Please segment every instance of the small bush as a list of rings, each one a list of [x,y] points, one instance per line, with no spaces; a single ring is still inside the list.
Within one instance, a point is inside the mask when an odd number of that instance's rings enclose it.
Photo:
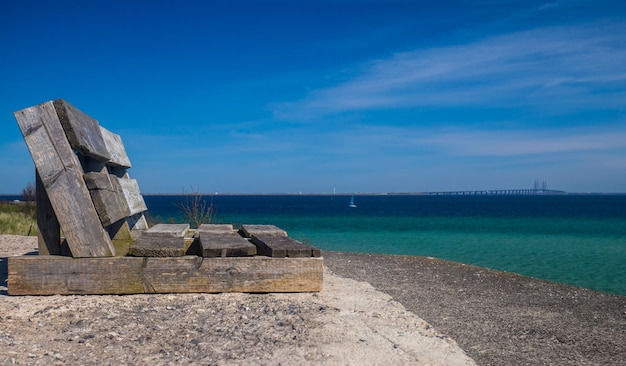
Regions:
[[[182,211],[184,219],[190,224],[191,228],[197,228],[202,224],[208,224],[214,222],[216,211],[212,200],[209,202],[200,194],[198,190],[193,190],[188,194],[183,190],[185,197],[184,201],[176,206]]]
[[[31,182],[29,182],[26,186],[26,187],[22,189],[21,194],[24,200],[28,202],[35,201],[36,199],[36,189],[35,185]]]

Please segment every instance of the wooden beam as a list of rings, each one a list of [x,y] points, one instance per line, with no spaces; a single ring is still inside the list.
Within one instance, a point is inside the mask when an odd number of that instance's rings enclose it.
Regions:
[[[146,233],[167,233],[179,237],[184,237],[188,230],[189,230],[190,226],[189,224],[157,224],[148,229]]]
[[[137,238],[128,251],[128,256],[145,257],[180,257],[185,255],[185,240],[183,236],[178,236],[165,232],[146,232]]]
[[[40,255],[61,255],[60,225],[48,196],[44,185],[38,172],[36,170],[36,202],[37,224],[39,233],[38,238],[38,250]]]
[[[233,231],[227,232],[219,232],[203,231],[199,230],[200,242],[202,249],[202,256],[210,258],[217,257],[229,257],[252,256],[257,254],[257,247],[241,236]]]
[[[204,258],[193,256],[166,258],[120,257],[100,258],[75,258],[56,256],[24,256],[8,258],[8,291],[10,295],[96,294],[184,293],[201,292],[211,293],[230,292],[252,292],[256,293],[279,292],[321,292],[323,280],[323,258],[282,258],[256,257],[221,258]]]
[[[138,213],[128,217],[126,220],[131,231],[136,232],[142,232],[140,231],[148,230],[148,226],[147,222],[143,213]]]
[[[115,251],[115,256],[126,256],[130,248],[135,241],[130,228],[126,220],[121,220],[109,226],[105,227],[105,229],[111,238]]]
[[[67,241],[73,257],[101,257],[114,255],[114,250],[110,238],[103,228],[83,179],[83,170],[66,137],[52,102],[42,104],[15,112],[15,117],[21,130],[43,184]]]
[[[100,127],[101,133],[107,150],[110,157],[110,159],[107,164],[128,169],[131,168],[131,164],[126,152],[125,148],[122,142],[121,136],[112,132],[101,126]]]
[[[125,196],[117,176],[108,173],[90,172],[83,175],[86,184],[99,217],[103,226],[108,226],[129,216],[130,212]]]
[[[99,124],[96,120],[87,115],[62,99],[58,99],[53,102],[61,124],[67,136],[67,138],[71,146],[82,154],[100,161],[108,161],[111,159],[101,132]]]
[[[144,200],[142,195],[141,195],[137,181],[135,179],[125,178],[119,178],[119,182],[126,198],[131,215],[133,215],[147,211],[147,207]]]
[[[278,235],[261,234],[252,236],[251,240],[258,248],[259,254],[274,257],[282,258],[287,257],[291,258],[312,257],[320,257],[321,253],[320,249],[314,247],[300,242],[291,238]]]
[[[274,225],[254,225],[246,224],[241,226],[241,230],[242,235],[249,238],[255,235],[275,235],[284,236],[284,237],[288,236],[286,231],[281,229]]]
[[[223,233],[233,233],[234,229],[232,224],[202,224],[198,227],[197,231],[200,232]]]

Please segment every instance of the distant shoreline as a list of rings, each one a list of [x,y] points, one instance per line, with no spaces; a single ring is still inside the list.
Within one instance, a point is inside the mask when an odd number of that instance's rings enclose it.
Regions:
[[[364,196],[433,196],[435,192],[362,192],[340,193],[227,193],[215,192],[211,193],[201,192],[197,194],[204,196],[333,196],[344,197],[353,195]],[[582,195],[596,196],[601,195],[605,196],[616,195],[626,195],[626,192],[614,192],[610,193],[596,192],[591,192],[587,193],[583,192],[567,192],[561,195],[581,196]],[[144,193],[143,196],[189,196],[196,195],[195,193]],[[537,196],[552,196],[550,195],[545,195],[537,194]],[[469,196],[481,196],[479,195],[466,195]],[[502,196],[511,196],[509,195],[499,195]]]
[[[143,193],[144,196],[193,196],[197,194],[204,196],[333,196],[342,197],[354,195],[363,196],[435,196],[437,192],[449,192],[447,191],[431,192],[353,192],[331,193],[306,193],[302,192],[270,193],[257,193],[209,192],[187,193]],[[565,192],[559,195],[566,196],[597,196],[626,195],[626,192]],[[0,194],[0,201],[12,201],[23,197],[19,194]],[[473,197],[478,196],[489,196],[477,194],[478,195],[464,195]],[[535,196],[555,196],[548,194],[544,195],[538,194]],[[513,195],[490,195],[493,196],[515,196]],[[458,196],[465,196],[463,195],[455,195]]]

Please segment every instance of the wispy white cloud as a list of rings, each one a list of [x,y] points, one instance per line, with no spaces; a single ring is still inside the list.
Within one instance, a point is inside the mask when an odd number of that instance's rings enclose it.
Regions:
[[[466,156],[495,156],[506,157],[527,155],[573,153],[599,151],[605,151],[626,150],[626,129],[610,131],[604,131],[556,129],[537,131],[521,131],[509,130],[499,131],[495,130],[487,131],[463,131],[435,133],[425,137],[413,139],[414,143],[440,149],[455,155]]]
[[[422,106],[472,106],[479,105],[502,106],[534,105],[565,106],[570,109],[590,107],[620,107],[626,99],[626,33],[626,23],[608,23],[579,26],[547,27],[492,37],[464,44],[399,53],[387,58],[373,61],[361,68],[354,77],[326,88],[315,90],[302,100],[275,105],[274,111],[277,118],[292,119],[303,119],[351,111]]]
[[[479,157],[503,157],[507,158],[540,156],[543,160],[561,154],[626,152],[626,127],[597,126],[573,128],[527,129],[500,129],[474,130],[461,127],[453,127],[442,129],[389,126],[363,126],[347,136],[345,130],[325,135],[329,145],[320,149],[339,154],[358,154],[368,151],[376,152],[387,158],[391,156],[424,155],[430,158]]]

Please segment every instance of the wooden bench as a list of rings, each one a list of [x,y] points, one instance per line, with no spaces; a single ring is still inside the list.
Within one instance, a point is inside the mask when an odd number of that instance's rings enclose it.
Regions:
[[[120,136],[102,127],[97,121],[60,98],[14,113],[36,167],[37,220],[40,233],[38,256],[10,257],[8,265],[8,292],[12,295],[166,293],[187,292],[307,292],[320,291],[322,286],[323,259],[318,249],[298,242],[288,237],[286,232],[272,225],[244,225],[238,233],[229,225],[202,225],[196,230],[190,230],[188,225],[157,225],[149,229],[144,214],[147,208],[137,182],[129,176],[130,162]]]

